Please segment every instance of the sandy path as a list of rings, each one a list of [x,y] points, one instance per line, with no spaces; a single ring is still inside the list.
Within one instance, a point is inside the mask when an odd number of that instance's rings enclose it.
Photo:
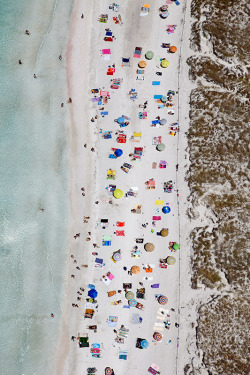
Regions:
[[[163,182],[170,180],[176,181],[176,173],[178,136],[174,137],[168,135],[170,124],[178,121],[177,104],[174,116],[167,115],[166,108],[158,110],[153,95],[158,94],[166,95],[169,89],[177,91],[178,85],[178,53],[170,56],[161,46],[161,42],[168,42],[179,47],[181,36],[182,6],[169,5],[170,14],[167,20],[161,20],[158,13],[159,2],[152,2],[148,17],[139,17],[141,4],[130,0],[125,4],[121,2],[119,12],[122,16],[124,22],[123,26],[113,24],[112,17],[117,14],[108,9],[108,1],[88,1],[84,3],[78,0],[73,17],[68,54],[69,94],[73,98],[72,111],[72,214],[74,224],[74,232],[81,232],[81,237],[72,243],[72,252],[80,263],[89,263],[90,267],[87,272],[77,274],[71,261],[69,267],[69,274],[76,273],[75,280],[69,279],[66,295],[64,327],[62,331],[68,343],[58,353],[57,374],[81,374],[90,366],[94,366],[103,373],[106,366],[113,367],[116,374],[145,374],[151,363],[156,363],[161,369],[162,373],[176,374],[176,360],[179,330],[173,325],[180,319],[177,315],[179,303],[179,276],[178,253],[174,254],[178,263],[166,270],[158,268],[159,258],[171,255],[168,245],[169,241],[179,241],[179,222],[176,184],[172,194],[163,193]],[[122,305],[111,306],[106,291],[122,289],[122,282],[132,282],[134,293],[142,280],[146,289],[146,300],[138,300],[145,306],[143,311],[133,308],[127,309],[122,306],[127,305],[124,293],[110,300],[122,299]],[[85,301],[79,302],[80,309],[73,309],[70,303],[75,302],[77,289],[81,286],[86,286],[87,282],[94,283],[98,292],[98,310],[92,320],[82,318]],[[115,160],[108,158],[111,147],[120,147],[116,141],[114,133],[112,140],[105,140],[98,134],[99,129],[115,131],[119,129],[114,119],[124,114],[130,116],[130,124],[125,129],[127,133],[128,143],[121,145],[123,156]],[[171,325],[170,330],[163,329],[163,339],[161,343],[154,343],[152,337],[159,304],[155,298],[155,293],[163,294],[168,297],[167,309],[174,308],[175,312],[169,310]],[[96,87],[105,87],[110,93],[111,98],[105,108],[110,115],[93,123],[88,120],[98,112],[97,105],[90,102],[90,89]],[[92,358],[89,349],[79,349],[77,343],[69,342],[71,334],[77,336],[77,332],[89,332],[90,344],[94,342],[103,344],[101,359]],[[136,81],[136,68],[139,60],[132,57],[135,46],[142,46],[144,55],[148,49],[154,51],[155,55],[154,59],[147,62],[144,81]],[[103,198],[110,198],[105,188],[110,184],[115,184],[125,192],[135,186],[139,188],[137,198],[131,197],[113,200],[113,206],[103,202]],[[109,315],[118,316],[117,330],[122,323],[130,331],[125,343],[119,345],[114,342],[115,334],[106,322]],[[138,245],[142,256],[138,259],[131,258],[130,252],[135,244],[135,238],[144,236],[145,242],[154,242],[156,249],[153,253],[146,253],[142,245]],[[110,76],[106,75],[107,66],[116,63],[116,72],[113,78],[124,78],[120,90],[110,90]],[[98,243],[101,248],[97,250],[107,266],[101,270],[92,267],[94,257],[90,255],[93,250],[92,242]],[[131,162],[128,154],[137,146],[144,146],[144,154],[141,161]],[[162,152],[157,152],[151,141],[153,136],[162,136],[166,149]],[[155,264],[152,281],[143,281],[143,277],[147,275],[142,268],[147,263]],[[116,221],[125,221],[125,237],[118,237],[114,235]],[[167,125],[159,128],[150,127],[151,122],[158,115],[167,119]],[[106,271],[110,271],[116,276],[108,287],[99,280]],[[134,346],[138,336],[149,341],[149,349],[141,350]],[[129,268],[138,264],[141,268],[141,274],[131,276],[122,269],[124,265]],[[148,100],[147,119],[143,120],[138,118],[139,106]],[[161,199],[172,208],[168,215],[164,215],[161,211],[162,206],[155,206],[156,199]],[[106,27],[110,28],[117,39],[112,43],[103,42]],[[170,66],[166,70],[160,69],[156,56],[169,58]],[[122,261],[115,264],[110,260],[113,250],[122,250]],[[102,61],[100,52],[101,48],[111,48],[111,61]],[[102,235],[112,235],[112,247],[101,247]],[[142,131],[141,143],[132,143],[129,139],[134,131]],[[139,313],[144,321],[139,325],[130,324],[132,313]],[[145,189],[145,182],[150,178],[156,179],[156,189],[149,191]],[[109,13],[109,20],[107,24],[98,24],[97,19],[100,13]],[[128,350],[128,361],[118,360],[119,347]],[[166,169],[152,169],[152,163],[166,160],[168,164]],[[106,170],[110,168],[115,169],[117,177],[115,181],[106,179]],[[161,218],[154,229],[150,222],[158,207]],[[130,88],[135,88],[138,93],[138,99],[133,102],[127,95]],[[104,230],[96,225],[101,218],[109,219],[109,227]],[[143,209],[140,215],[130,213],[134,204],[142,204]],[[167,35],[165,26],[169,24],[176,24],[177,28],[174,34]],[[131,57],[131,67],[121,67],[121,57]],[[125,162],[132,164],[133,168],[126,174],[119,167]],[[169,235],[166,239],[155,234],[163,228],[169,228]],[[98,333],[86,330],[86,325],[98,323]],[[88,224],[82,224],[82,218],[85,214],[92,217]],[[92,232],[91,242],[85,242],[87,229]],[[86,187],[86,197],[81,197],[80,186]],[[160,288],[155,290],[150,287],[152,283],[160,283]],[[160,86],[152,86],[152,80],[161,81]],[[91,153],[90,149],[95,143],[96,153]],[[162,71],[162,77],[156,76],[155,71]],[[142,227],[142,223],[149,223],[146,229]],[[83,143],[88,143],[88,148],[84,150]],[[84,20],[80,18],[81,12],[85,14]],[[98,198],[100,205],[93,204]],[[176,105],[179,99],[175,96]]]

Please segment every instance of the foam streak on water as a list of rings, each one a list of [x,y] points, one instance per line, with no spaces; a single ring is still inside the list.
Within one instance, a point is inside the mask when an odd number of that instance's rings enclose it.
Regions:
[[[66,76],[64,62],[58,59],[59,53],[64,56],[73,2],[66,2],[62,0],[1,0],[0,9],[0,147],[0,315],[0,373],[4,375],[33,375],[52,374],[51,369],[61,309],[61,305],[70,222],[69,183],[69,119],[66,103],[64,109],[60,107],[61,102],[66,102],[67,96]],[[31,31],[31,36],[24,35],[25,28]],[[51,311],[55,314],[55,319],[50,318]],[[37,79],[32,78],[34,73],[38,75]],[[24,64],[17,64],[20,58]]]

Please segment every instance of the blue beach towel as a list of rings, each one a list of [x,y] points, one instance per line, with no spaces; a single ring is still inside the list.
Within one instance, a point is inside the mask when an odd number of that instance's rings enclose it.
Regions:
[[[160,85],[160,81],[154,81],[153,80],[152,85]]]
[[[161,99],[163,95],[154,95],[154,99]]]
[[[105,111],[101,112],[101,115],[103,116],[108,115],[108,111]]]

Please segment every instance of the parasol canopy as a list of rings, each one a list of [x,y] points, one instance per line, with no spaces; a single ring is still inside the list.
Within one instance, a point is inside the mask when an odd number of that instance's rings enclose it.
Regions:
[[[105,370],[105,375],[113,375],[113,369],[109,368],[111,367],[106,367]]]
[[[123,195],[123,191],[120,189],[115,189],[113,195],[116,199],[120,199]]]
[[[146,63],[145,61],[141,60],[138,64],[139,67],[141,68],[145,68],[147,64]]]
[[[150,60],[154,57],[154,53],[151,51],[147,51],[145,55],[145,57],[149,60]]]
[[[147,340],[143,339],[145,340],[142,340],[140,344],[143,349],[146,348],[148,348],[149,344]]]
[[[180,249],[180,245],[177,243],[176,242],[173,246],[174,251],[175,250],[179,250]]]
[[[120,261],[122,257],[121,258],[121,253],[119,252],[115,252],[112,257],[114,261]]]
[[[163,337],[161,333],[157,332],[154,332],[153,337],[155,341],[161,341]]]
[[[160,125],[165,125],[167,122],[167,120],[163,118],[164,119],[160,119],[159,122]]]
[[[170,265],[174,265],[176,263],[176,259],[172,256],[168,256],[167,259],[167,264]]]
[[[167,237],[168,235],[168,229],[162,229],[160,233],[162,237]]]
[[[162,212],[166,214],[170,212],[171,210],[169,206],[165,206],[162,208]]]
[[[154,251],[155,247],[153,243],[146,243],[144,247],[147,252],[151,252]]]
[[[117,121],[119,124],[124,124],[125,122],[125,118],[121,116],[121,117],[118,118]]]
[[[169,66],[169,61],[165,59],[161,61],[161,67],[166,68]]]
[[[168,10],[168,5],[162,5],[160,8],[161,11],[163,12]]]
[[[163,103],[167,102],[167,97],[166,96],[162,96],[161,99],[161,100]]]
[[[117,151],[116,149],[114,153],[116,157],[120,157],[123,153],[124,152],[120,149],[117,149]]]
[[[88,293],[88,296],[92,298],[96,298],[98,294],[98,293],[95,289],[91,289]]]
[[[166,305],[168,301],[167,297],[163,295],[161,295],[158,299],[159,304],[164,305]]]
[[[177,51],[177,47],[175,46],[171,46],[169,50],[170,50],[171,53],[175,53]]]
[[[137,301],[135,299],[132,299],[128,300],[128,302],[129,306],[134,307],[137,305]]]
[[[138,266],[134,266],[131,268],[131,272],[134,274],[139,274],[140,272],[140,267]]]
[[[165,11],[161,13],[160,16],[160,17],[165,19],[166,18],[169,16],[169,12],[167,11]]]
[[[134,299],[134,293],[130,291],[129,291],[125,294],[125,298],[128,300],[130,300]]]
[[[159,151],[163,151],[165,148],[165,146],[162,142],[160,145],[159,143],[156,147],[157,150]]]

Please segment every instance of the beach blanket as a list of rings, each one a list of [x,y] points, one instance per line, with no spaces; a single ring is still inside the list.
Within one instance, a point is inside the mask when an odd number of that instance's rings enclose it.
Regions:
[[[160,81],[154,81],[153,80],[152,85],[156,86],[157,84],[157,86],[160,85]]]
[[[125,226],[125,222],[121,222],[117,221],[116,224],[117,227],[121,227]]]
[[[108,326],[111,327],[116,327],[118,319],[118,317],[114,316],[109,316],[108,322]]]
[[[125,236],[125,234],[124,230],[118,231],[117,229],[116,232],[116,236]]]
[[[163,205],[163,200],[155,200],[155,205]]]
[[[163,95],[154,95],[154,99],[161,99]]]

